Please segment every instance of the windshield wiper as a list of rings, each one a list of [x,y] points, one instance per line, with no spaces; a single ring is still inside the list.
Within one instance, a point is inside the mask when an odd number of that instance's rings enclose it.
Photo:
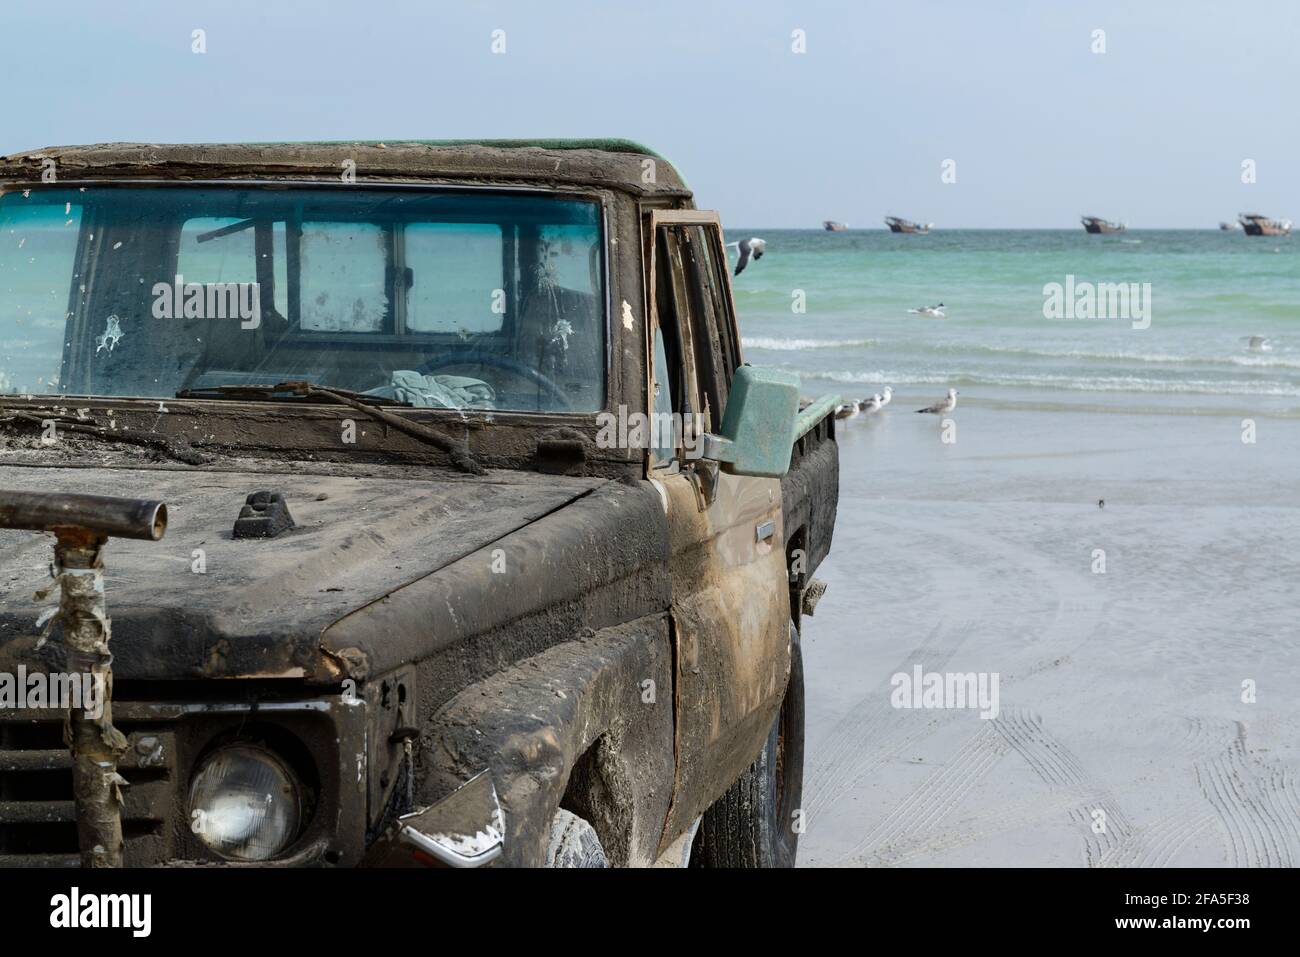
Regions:
[[[110,428],[93,421],[46,415],[35,415],[14,409],[0,406],[0,423],[20,421],[34,425],[38,430],[44,429],[46,422],[52,421],[56,429],[64,430],[158,450],[179,461],[193,465],[207,464],[208,459],[191,447],[184,436],[173,438],[156,433],[124,428]]]
[[[447,453],[453,466],[462,471],[472,474],[483,474],[485,470],[473,457],[468,447],[468,439],[460,443],[444,433],[385,410],[381,406],[413,407],[411,403],[346,390],[316,386],[306,381],[289,381],[270,386],[244,385],[217,386],[176,392],[176,398],[227,398],[275,401],[286,399],[322,399],[347,406]]]
[[[324,388],[331,393],[351,398],[369,405],[382,406],[415,407],[410,402],[330,387],[317,387],[305,382],[293,381],[270,385],[248,384],[222,385],[179,390],[175,394],[175,398],[190,399],[218,399],[225,398],[250,401],[267,401],[300,400],[309,398],[308,392],[313,389]]]

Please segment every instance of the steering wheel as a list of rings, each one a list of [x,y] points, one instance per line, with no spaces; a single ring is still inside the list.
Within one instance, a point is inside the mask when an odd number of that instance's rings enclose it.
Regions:
[[[432,374],[435,369],[461,364],[486,366],[500,369],[517,374],[532,381],[547,391],[559,403],[562,411],[572,411],[572,405],[559,384],[530,366],[511,358],[493,353],[454,353],[433,358],[417,367],[416,371],[425,375]]]

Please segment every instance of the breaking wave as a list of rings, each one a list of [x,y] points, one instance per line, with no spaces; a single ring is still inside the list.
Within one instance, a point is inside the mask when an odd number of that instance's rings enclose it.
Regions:
[[[948,344],[919,350],[948,353],[973,353],[1033,358],[1056,359],[1108,362],[1132,362],[1152,364],[1202,366],[1225,365],[1260,368],[1300,369],[1300,359],[1283,357],[1267,353],[1257,353],[1217,357],[1207,356],[1182,356],[1156,353],[1114,352],[1095,352],[1084,350],[1048,350],[966,344]]]
[[[937,373],[884,371],[868,372],[834,371],[818,373],[794,369],[805,379],[830,381],[845,384],[941,384],[955,386],[988,386],[1053,389],[1094,392],[1123,392],[1213,395],[1246,395],[1300,397],[1300,384],[1283,382],[1237,380],[1165,380],[1128,376],[1081,377],[1062,375],[969,374],[945,375]]]
[[[830,340],[795,338],[755,337],[742,337],[742,345],[747,348],[775,351],[801,351],[823,349],[837,349],[869,347],[878,344],[874,339],[851,340]]]

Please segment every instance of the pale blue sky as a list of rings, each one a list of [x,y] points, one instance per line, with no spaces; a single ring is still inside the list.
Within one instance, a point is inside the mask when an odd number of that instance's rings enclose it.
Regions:
[[[874,228],[887,211],[952,227],[1074,227],[1081,212],[1112,217],[1140,227],[1209,227],[1246,209],[1300,220],[1299,2],[1283,0],[1247,3],[1174,0],[992,2],[937,0],[778,3],[765,0],[477,0],[336,2],[328,0],[132,0],[60,3],[6,0],[4,63],[9,92],[0,153],[57,144],[118,140],[195,141],[620,135],[648,142],[676,163],[705,205],[735,226],[814,227],[825,217]],[[1258,183],[1242,185],[1241,161],[1256,160]],[[191,53],[191,30],[206,30],[207,54]],[[957,184],[940,183],[941,162],[957,162]],[[1107,53],[1090,53],[1092,30],[1105,29]],[[794,29],[806,31],[807,53],[790,52]],[[494,29],[506,30],[506,54],[489,49]]]

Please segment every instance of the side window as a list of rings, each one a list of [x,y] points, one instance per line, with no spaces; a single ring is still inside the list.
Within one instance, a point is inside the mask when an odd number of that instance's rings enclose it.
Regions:
[[[667,350],[663,330],[659,328],[655,333],[652,396],[651,406],[652,414],[661,421],[671,420],[674,409],[671,389],[668,384],[672,381]],[[677,451],[673,444],[665,441],[660,433],[652,438],[651,455],[651,463],[654,468],[666,467],[677,459]]]
[[[693,337],[694,357],[702,400],[710,422],[709,427],[716,430],[720,426],[734,370],[739,364],[739,354],[735,346],[726,275],[727,259],[721,254],[718,232],[713,226],[697,225],[682,228],[686,240],[685,247],[689,254],[691,276],[688,284],[692,297]]]
[[[677,434],[671,426],[696,408],[688,351],[682,344],[689,341],[689,299],[685,294],[686,281],[679,228],[668,226],[658,229],[655,245],[655,303],[657,323],[655,335],[651,410],[656,420],[651,437],[653,467],[663,467],[678,459]]]

